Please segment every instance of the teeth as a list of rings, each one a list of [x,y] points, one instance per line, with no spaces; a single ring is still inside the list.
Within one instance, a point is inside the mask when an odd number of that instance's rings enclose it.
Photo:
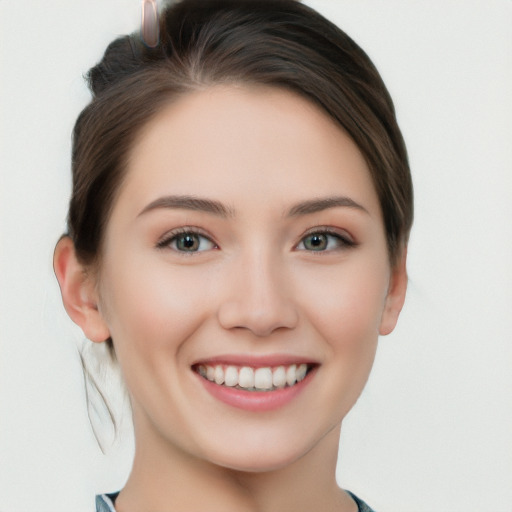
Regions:
[[[293,364],[289,366],[267,367],[261,367],[256,369],[247,366],[239,367],[231,365],[225,366],[219,364],[214,366],[206,365],[199,365],[196,370],[204,378],[219,385],[224,385],[230,387],[237,387],[240,389],[251,390],[268,391],[283,388],[287,386],[292,386],[304,379],[308,370],[308,364]]]
[[[254,370],[249,367],[242,367],[239,372],[238,383],[240,387],[247,388],[253,388],[255,379]]]
[[[277,388],[281,388],[285,387],[286,383],[286,370],[284,366],[280,366],[276,368],[275,367],[273,374],[273,385]]]
[[[297,382],[298,382],[302,381],[305,377],[307,372],[307,366],[306,364],[302,364],[298,366],[296,372],[296,376]]]
[[[286,381],[289,386],[293,386],[296,382],[296,366],[297,365],[293,364],[286,370]]]
[[[217,365],[214,370],[214,379],[215,383],[220,385],[224,383],[224,371],[222,367],[223,366]]]
[[[229,366],[226,368],[225,375],[225,382],[224,382],[226,386],[233,387],[237,385],[239,380],[239,377],[237,368],[233,366]]]
[[[272,382],[272,372],[271,368],[258,368],[255,372],[254,383],[254,387],[257,389],[266,390],[271,389],[273,385]]]

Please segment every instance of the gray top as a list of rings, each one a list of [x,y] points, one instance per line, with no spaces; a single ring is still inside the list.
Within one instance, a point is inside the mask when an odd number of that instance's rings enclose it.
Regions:
[[[115,500],[119,493],[115,493],[111,494],[105,494],[96,496],[96,512],[116,512],[114,506]],[[354,500],[358,506],[358,512],[374,512],[369,506],[353,494],[349,492],[350,495]]]

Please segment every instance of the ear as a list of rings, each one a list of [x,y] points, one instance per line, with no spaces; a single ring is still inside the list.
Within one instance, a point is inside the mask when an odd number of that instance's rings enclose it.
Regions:
[[[73,242],[69,237],[65,236],[58,241],[54,254],[54,270],[60,286],[64,306],[70,318],[83,330],[86,337],[94,342],[101,342],[107,340],[110,336],[109,329],[98,308],[98,297],[93,277],[87,274],[86,269],[77,259]]]
[[[404,248],[399,259],[392,269],[388,291],[379,329],[380,335],[388,335],[394,330],[400,313],[404,304],[408,280],[406,267],[407,253],[407,248]]]

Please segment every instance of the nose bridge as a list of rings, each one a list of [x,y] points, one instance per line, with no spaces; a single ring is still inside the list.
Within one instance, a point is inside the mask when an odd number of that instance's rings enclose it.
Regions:
[[[230,269],[228,292],[219,310],[219,321],[224,328],[242,328],[247,329],[257,336],[266,336],[280,328],[292,328],[296,325],[298,317],[293,298],[290,294],[285,270],[282,259],[277,253],[261,246],[256,246],[242,251]]]

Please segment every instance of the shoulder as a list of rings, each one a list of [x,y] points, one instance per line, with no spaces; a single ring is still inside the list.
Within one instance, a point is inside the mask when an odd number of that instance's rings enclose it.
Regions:
[[[356,503],[358,507],[358,512],[374,512],[374,510],[372,509],[364,502],[359,498],[349,491],[347,491],[348,493],[353,499]]]
[[[119,493],[114,493],[112,494],[104,494],[96,496],[96,512],[116,512],[114,507],[114,503],[116,498]]]

